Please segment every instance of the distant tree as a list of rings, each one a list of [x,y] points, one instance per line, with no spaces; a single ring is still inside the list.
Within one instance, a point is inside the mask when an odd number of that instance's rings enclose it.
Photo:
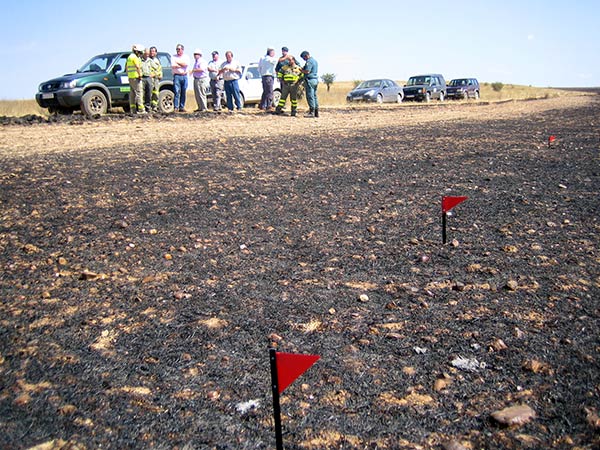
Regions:
[[[336,76],[335,74],[331,73],[325,73],[327,74],[323,74],[321,77],[322,82],[327,85],[327,91],[329,92],[331,84],[333,84],[335,80]]]
[[[501,91],[504,86],[502,82],[493,82],[495,83],[491,83],[491,86],[494,91],[497,92]]]
[[[353,87],[355,88],[364,80],[353,80]]]

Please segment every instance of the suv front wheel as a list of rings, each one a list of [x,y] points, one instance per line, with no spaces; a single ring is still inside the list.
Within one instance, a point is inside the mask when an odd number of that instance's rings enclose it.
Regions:
[[[83,94],[80,104],[81,109],[83,113],[87,116],[93,116],[106,114],[108,108],[108,104],[106,96],[100,91],[95,89],[91,89]]]
[[[158,105],[160,112],[168,114],[172,113],[174,110],[174,93],[169,89],[164,89],[159,92],[159,96]]]
[[[272,106],[274,107],[278,106],[280,98],[281,98],[281,92],[279,89],[275,89],[273,93],[273,99]]]

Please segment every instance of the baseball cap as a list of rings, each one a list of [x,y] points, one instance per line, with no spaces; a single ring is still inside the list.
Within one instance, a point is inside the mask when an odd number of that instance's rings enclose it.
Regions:
[[[283,46],[281,50],[287,52],[289,51],[288,47]]]
[[[194,55],[197,54],[202,55],[202,53],[201,49],[197,48],[196,48],[193,53]]]

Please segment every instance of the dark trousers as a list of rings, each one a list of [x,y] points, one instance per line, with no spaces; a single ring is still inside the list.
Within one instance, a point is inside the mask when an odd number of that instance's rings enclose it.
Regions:
[[[291,84],[284,81],[283,80],[281,85],[282,89],[281,96],[277,108],[280,110],[284,108],[285,106],[288,95],[289,95],[292,109],[294,112],[297,108],[298,103],[297,99],[299,86],[297,82],[291,83]]]
[[[152,92],[152,78],[143,75],[142,80],[143,100],[146,110],[150,110],[151,108]]]
[[[267,109],[273,106],[273,96],[274,76],[262,76],[262,83],[263,91],[261,99],[259,106],[260,109]]]
[[[318,79],[305,79],[305,86],[306,96],[307,102],[311,111],[319,110],[317,109],[319,108],[317,94],[318,83]]]
[[[222,79],[210,79],[210,85],[211,93],[213,104],[213,109],[216,111],[221,110],[221,101],[222,93],[224,89],[224,83]]]

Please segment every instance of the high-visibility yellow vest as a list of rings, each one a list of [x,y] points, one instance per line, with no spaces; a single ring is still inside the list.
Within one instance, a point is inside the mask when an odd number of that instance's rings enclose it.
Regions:
[[[155,76],[154,77],[154,78],[161,79],[163,76],[162,66],[157,56],[151,60],[151,75]]]
[[[288,84],[292,84],[296,82],[301,78],[302,74],[300,67],[296,65],[293,66],[287,65],[281,68],[282,77],[283,81]]]
[[[136,54],[132,52],[127,59],[126,65],[126,69],[128,78],[136,79],[141,77],[141,59]]]

